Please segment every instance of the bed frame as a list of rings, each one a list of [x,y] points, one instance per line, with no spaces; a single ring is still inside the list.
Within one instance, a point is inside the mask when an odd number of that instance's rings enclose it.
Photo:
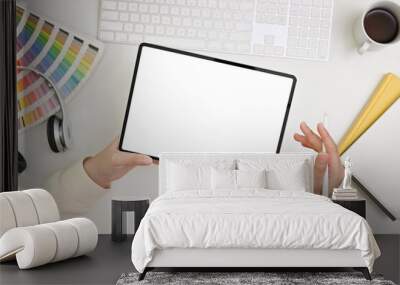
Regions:
[[[156,250],[152,260],[145,269],[139,276],[139,280],[143,280],[147,272],[155,269],[160,270],[197,271],[232,271],[236,272],[253,271],[269,271],[273,270],[282,271],[342,271],[345,269],[353,268],[354,270],[361,271],[367,280],[372,279],[359,250],[340,250],[318,249],[235,249],[231,248],[223,249],[216,249],[172,248],[170,249]]]

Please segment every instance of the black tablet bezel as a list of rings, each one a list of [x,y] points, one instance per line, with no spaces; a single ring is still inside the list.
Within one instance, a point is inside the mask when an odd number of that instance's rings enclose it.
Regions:
[[[285,77],[292,79],[293,81],[287,105],[278,143],[276,153],[280,152],[283,140],[288,118],[293,97],[295,88],[297,82],[297,78],[293,75],[285,73],[239,63],[217,58],[212,57],[172,48],[149,43],[141,43],[139,46],[130,91],[123,123],[123,125],[119,143],[119,150],[124,152],[135,153],[140,153],[135,151],[127,150],[122,148],[126,127],[130,110],[134,88],[139,67],[142,50],[145,47],[157,49],[170,52],[212,61],[224,64],[232,65],[238,67],[267,73]],[[149,155],[153,160],[159,160],[159,158],[155,156]]]

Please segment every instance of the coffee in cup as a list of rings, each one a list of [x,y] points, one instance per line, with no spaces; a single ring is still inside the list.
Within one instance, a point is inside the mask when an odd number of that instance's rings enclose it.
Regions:
[[[394,2],[384,1],[375,3],[365,11],[357,21],[354,28],[354,35],[357,41],[360,45],[358,52],[362,54],[369,50],[375,50],[398,41],[400,37],[399,32],[400,6]]]

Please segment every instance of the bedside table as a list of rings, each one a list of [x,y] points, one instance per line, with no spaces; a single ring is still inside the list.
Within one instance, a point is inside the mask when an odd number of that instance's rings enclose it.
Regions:
[[[127,236],[126,232],[126,222],[127,222],[124,218],[124,212],[134,212],[134,221],[135,231],[138,229],[139,225],[147,210],[149,206],[150,199],[146,197],[122,196],[118,197],[112,197],[112,240],[118,242],[126,240]]]
[[[366,200],[364,199],[344,200],[340,200],[332,199],[332,203],[333,202],[340,205],[345,208],[356,213],[361,216],[361,217],[366,218]]]

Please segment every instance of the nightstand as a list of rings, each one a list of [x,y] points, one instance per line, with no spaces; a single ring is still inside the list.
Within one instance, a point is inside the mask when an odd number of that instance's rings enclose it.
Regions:
[[[126,225],[127,221],[125,215],[126,212],[134,212],[134,221],[135,231],[138,229],[139,225],[147,210],[149,206],[149,202],[150,200],[146,197],[120,196],[122,197],[112,197],[112,240],[117,242],[123,241],[127,238],[126,229]]]
[[[332,199],[332,203],[333,202],[340,205],[345,208],[356,213],[361,216],[361,217],[366,218],[366,200],[364,199],[344,200],[340,200]]]

